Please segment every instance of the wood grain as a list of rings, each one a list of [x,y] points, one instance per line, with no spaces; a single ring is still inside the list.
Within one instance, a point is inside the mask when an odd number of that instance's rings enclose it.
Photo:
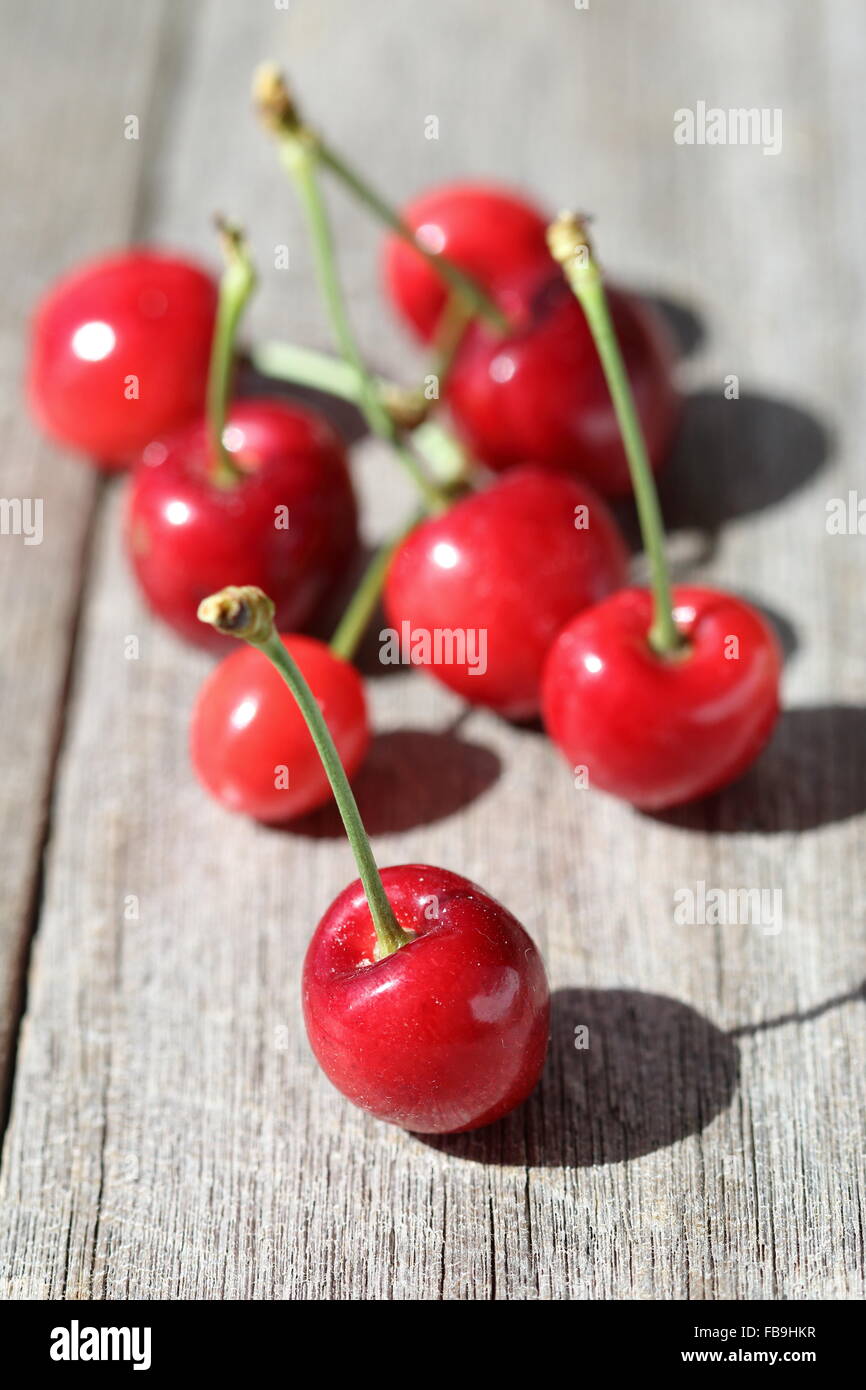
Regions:
[[[207,251],[212,210],[248,219],[264,274],[251,328],[326,344],[297,213],[247,112],[249,71],[268,52],[290,64],[305,100],[340,145],[396,199],[442,177],[480,171],[530,186],[545,202],[593,208],[601,255],[624,279],[670,301],[685,344],[686,426],[665,486],[677,571],[744,591],[775,615],[790,650],[781,730],[759,767],[728,794],[662,820],[577,788],[542,737],[470,710],[418,675],[376,673],[369,682],[379,738],[358,789],[383,863],[425,859],[466,872],[508,903],[543,947],[555,993],[551,1063],[533,1101],[492,1131],[434,1144],[382,1127],[341,1102],[310,1060],[299,1015],[298,974],[311,926],[353,871],[331,815],[284,834],[239,823],[204,800],[186,764],[186,717],[208,660],[184,650],[144,615],[120,554],[118,487],[110,485],[81,571],[94,483],[16,424],[23,442],[2,486],[27,462],[64,524],[28,553],[0,544],[4,608],[2,711],[10,747],[3,805],[5,999],[16,998],[42,837],[54,730],[63,730],[3,1167],[0,1273],[6,1296],[47,1298],[608,1299],[859,1298],[863,1293],[866,659],[859,633],[866,570],[863,537],[827,535],[826,500],[863,487],[865,254],[861,235],[864,21],[855,0],[591,5],[366,1],[291,6],[191,3],[171,9],[85,3],[63,12],[40,1],[15,14],[6,58],[27,132],[64,215],[20,151],[13,254],[24,259],[4,361],[17,356],[20,312],[62,261],[134,231]],[[377,299],[374,228],[336,196],[350,304],[376,366],[407,374],[407,350]],[[673,111],[697,103],[783,109],[783,149],[675,146]],[[697,884],[782,890],[782,927],[677,925],[674,893]],[[371,537],[398,519],[410,499],[381,449],[364,440],[354,451]],[[58,133],[27,76],[38,52],[55,53],[52,79],[65,115]],[[124,151],[115,113],[141,109],[151,147]],[[66,574],[84,573],[69,702],[60,701],[77,590]],[[3,411],[18,421],[17,386],[5,375]],[[278,244],[290,245],[290,272],[271,270]],[[438,142],[423,136],[428,114],[440,119]],[[125,659],[127,636],[140,638],[140,658]],[[739,377],[740,399],[723,397],[731,373]],[[577,1026],[589,1028],[589,1050],[574,1047]]]
[[[146,127],[138,144],[124,139],[124,118],[149,103],[160,49],[159,5],[146,17],[134,5],[123,3],[113,19],[102,6],[87,4],[76,14],[70,6],[5,7],[2,79],[10,125],[0,156],[0,178],[5,191],[0,246],[7,269],[0,347],[0,403],[4,444],[0,459],[0,496],[41,508],[43,539],[31,545],[19,534],[0,534],[0,603],[4,617],[2,669],[0,673],[0,724],[4,731],[4,786],[0,806],[0,1078],[4,1110],[22,1000],[23,973],[41,891],[40,868],[56,753],[64,727],[66,690],[99,485],[97,474],[42,444],[23,412],[23,359],[27,315],[45,283],[97,248],[126,242],[136,230],[135,201],[142,163],[153,146]],[[95,52],[117,76],[111,84],[93,83]]]

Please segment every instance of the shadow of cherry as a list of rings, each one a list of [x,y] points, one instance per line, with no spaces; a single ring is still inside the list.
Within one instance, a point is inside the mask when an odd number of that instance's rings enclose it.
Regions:
[[[752,395],[733,401],[725,400],[720,388],[718,394],[700,390],[686,397],[682,424],[670,458],[658,477],[659,494],[667,533],[690,532],[687,550],[680,555],[684,541],[680,539],[670,559],[675,582],[686,582],[697,567],[708,565],[716,554],[720,532],[726,522],[773,506],[809,482],[826,463],[832,442],[828,433],[815,417],[790,403]],[[631,552],[638,555],[644,548],[632,499],[614,503],[614,513]]]
[[[353,780],[353,789],[365,826],[371,835],[399,832],[443,820],[477,799],[495,783],[501,772],[500,758],[489,748],[459,737],[453,728],[445,732],[399,729],[376,735],[361,770]],[[317,839],[344,838],[345,832],[335,805],[329,804],[284,828],[290,833]]]
[[[704,343],[706,336],[705,322],[691,305],[683,301],[673,299],[665,295],[645,294],[641,296],[665,322],[678,359],[684,359],[693,355]]]
[[[721,382],[717,392],[699,391],[686,397],[682,426],[672,456],[659,481],[661,502],[666,525],[671,530],[694,528],[713,534],[727,521],[769,508],[808,483],[826,462],[832,444],[828,431],[812,414],[783,400],[748,394],[734,400],[725,400]]]
[[[689,1006],[668,997],[640,991],[560,989],[553,994],[551,1004],[551,1040],[546,1068],[539,1086],[523,1107],[491,1126],[462,1135],[416,1136],[440,1151],[476,1162],[510,1165],[588,1167],[625,1161],[661,1149],[700,1131],[731,1102],[740,1073],[736,1042]]]
[[[628,1161],[667,1147],[702,1130],[732,1102],[740,1077],[739,1041],[777,1028],[805,1024],[849,1003],[866,1003],[866,981],[811,1008],[722,1031],[691,1007],[669,997],[641,991],[561,989],[553,993],[551,1003],[551,1040],[544,1076],[526,1104],[494,1125],[462,1135],[415,1136],[427,1145],[455,1157],[480,1163],[541,1167],[590,1167]]]
[[[866,709],[847,705],[802,707],[782,712],[771,742],[750,770],[735,784],[699,802],[653,815],[657,819],[678,828],[706,833],[764,833],[801,832],[850,818],[866,810]]]
[[[762,600],[758,600],[748,593],[738,590],[739,596],[758,611],[773,630],[779,642],[784,660],[789,661],[799,648],[800,644],[798,632],[793,623],[777,609],[772,607]]]

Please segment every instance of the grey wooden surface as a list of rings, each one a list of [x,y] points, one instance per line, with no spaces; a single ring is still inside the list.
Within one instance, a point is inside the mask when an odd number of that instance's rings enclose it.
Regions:
[[[863,1295],[864,901],[866,540],[826,534],[826,500],[864,486],[864,17],[858,1],[596,0],[580,11],[567,1],[291,0],[287,13],[268,1],[4,3],[2,188],[5,310],[0,338],[1,495],[44,498],[44,544],[1,536],[0,1039],[9,1110],[2,1164],[0,1291],[7,1298],[855,1298]],[[22,332],[29,304],[51,277],[81,256],[133,239],[156,238],[209,256],[212,211],[247,220],[265,274],[250,329],[327,345],[298,214],[248,111],[249,73],[267,55],[286,63],[311,111],[393,199],[456,173],[484,173],[528,186],[546,203],[593,210],[602,257],[623,279],[676,304],[690,401],[682,445],[665,487],[677,571],[744,591],[777,615],[789,647],[783,720],[771,751],[738,789],[663,821],[573,786],[540,735],[471,711],[418,675],[372,676],[369,687],[380,737],[359,787],[383,863],[425,859],[470,874],[507,902],[543,947],[555,992],[552,1054],[540,1091],[522,1111],[491,1131],[432,1145],[369,1120],[334,1094],[308,1055],[299,1010],[299,967],[313,923],[353,870],[329,814],[294,832],[272,832],[229,818],[202,796],[186,762],[187,715],[208,660],[181,647],[143,613],[117,539],[121,492],[38,439],[21,406]],[[413,361],[377,294],[375,229],[338,194],[342,258],[352,310],[377,367],[404,375]],[[675,146],[673,110],[696,103],[783,109],[783,149]],[[782,890],[783,929],[676,925],[673,894],[697,883]],[[409,501],[385,453],[365,440],[354,451],[369,537],[385,532]],[[270,269],[280,243],[290,245],[291,270]],[[123,139],[126,115],[139,115],[141,140]],[[578,1024],[590,1026],[589,1051],[571,1045]],[[740,400],[723,399],[728,374],[740,377]],[[140,659],[126,660],[124,638],[139,636]],[[425,140],[426,116],[439,116],[439,140]]]

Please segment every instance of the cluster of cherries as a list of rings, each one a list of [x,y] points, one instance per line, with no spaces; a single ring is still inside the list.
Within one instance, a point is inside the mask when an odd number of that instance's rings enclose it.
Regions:
[[[50,289],[35,316],[28,388],[37,417],[54,437],[111,470],[130,466],[125,525],[129,561],[151,609],[183,638],[224,652],[227,634],[248,642],[214,667],[198,696],[191,723],[191,760],[204,786],[225,806],[267,823],[291,821],[335,795],[362,875],[326,912],[309,948],[304,974],[305,1017],[312,1047],[327,1074],[350,1099],[382,1118],[419,1131],[455,1131],[489,1123],[523,1100],[538,1080],[546,1048],[549,1000],[543,965],[533,944],[511,914],[472,884],[449,871],[414,864],[378,871],[349,787],[371,741],[362,679],[350,658],[381,597],[389,624],[399,631],[485,631],[486,669],[428,660],[429,673],[468,700],[520,721],[541,715],[551,738],[590,784],[653,811],[703,796],[739,776],[765,745],[777,717],[780,658],[777,642],[758,613],[735,597],[703,588],[669,589],[653,475],[671,448],[680,408],[665,329],[641,300],[603,284],[582,221],[564,215],[553,224],[520,196],[491,186],[460,184],[428,192],[396,217],[299,117],[279,77],[269,68],[257,81],[257,103],[308,213],[320,279],[342,361],[293,347],[261,354],[273,372],[352,397],[418,484],[425,514],[376,556],[329,645],[304,634],[356,558],[357,506],[343,443],[323,417],[278,397],[232,398],[236,331],[256,277],[239,231],[222,226],[226,268],[220,286],[193,263],[141,249],[85,266]],[[441,401],[376,381],[360,357],[342,304],[318,173],[339,174],[391,227],[384,251],[384,282],[393,307],[416,336],[433,349]],[[650,565],[652,588],[627,588],[628,552],[606,501],[634,490]],[[460,468],[441,472],[442,443]]]

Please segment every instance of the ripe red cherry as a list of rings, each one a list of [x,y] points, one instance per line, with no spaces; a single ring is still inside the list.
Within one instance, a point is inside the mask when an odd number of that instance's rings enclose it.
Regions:
[[[284,823],[331,800],[329,781],[303,717],[288,696],[282,678],[260,652],[247,645],[233,652],[210,673],[197,696],[190,729],[190,754],[197,777],[214,798],[230,810],[266,823]],[[326,645],[312,638],[292,634],[281,638],[301,669],[323,713],[348,776],[353,776],[363,760],[370,738],[363,684],[355,668],[332,653]]]
[[[356,548],[356,504],[342,444],[326,422],[310,412],[272,399],[238,400],[230,409],[224,438],[229,455],[243,475],[234,485],[220,486],[213,481],[210,433],[205,421],[198,421],[175,435],[149,445],[131,479],[126,522],[127,547],[137,577],[151,608],[181,635],[194,643],[224,652],[226,639],[196,619],[198,602],[226,580],[267,588],[277,605],[277,626],[285,630],[301,627],[350,562]]]
[[[739,777],[760,753],[772,732],[778,713],[781,654],[775,637],[755,610],[733,596],[701,588],[682,587],[674,591],[674,618],[689,647],[669,658],[653,653],[647,640],[652,618],[652,597],[647,590],[627,589],[579,615],[560,633],[547,658],[543,683],[543,715],[547,730],[573,767],[586,768],[589,785],[615,794],[646,810],[661,810],[705,796]]]
[[[498,297],[515,326],[504,336],[477,320],[469,327],[448,375],[446,395],[456,426],[473,453],[497,472],[528,460],[582,476],[605,496],[627,495],[631,489],[630,475],[608,387],[584,313],[558,269],[533,286],[514,282],[507,293],[501,287]],[[611,289],[607,295],[653,469],[658,469],[669,451],[680,414],[680,401],[672,380],[673,352],[663,325],[649,306],[630,294]]]
[[[402,217],[429,251],[444,255],[487,291],[494,291],[500,281],[534,272],[550,263],[545,237],[546,220],[540,211],[510,190],[484,184],[456,183],[427,191],[404,208]],[[390,236],[384,246],[383,270],[388,294],[402,317],[424,341],[433,338],[449,292],[441,279],[416,251],[398,236]]]
[[[400,546],[389,570],[384,591],[386,617],[397,635],[454,632],[467,640],[467,660],[457,664],[444,644],[437,664],[435,646],[429,651],[431,673],[465,698],[516,719],[537,713],[542,664],[555,635],[571,617],[627,582],[627,557],[624,542],[605,504],[588,486],[574,479],[527,467],[513,472],[419,526]],[[486,670],[478,658],[486,641]],[[418,645],[415,660],[425,654]]]
[[[117,468],[132,460],[155,435],[178,428],[203,408],[217,296],[215,282],[198,267],[186,261],[145,250],[136,250],[83,266],[54,285],[40,301],[34,318],[28,377],[28,398],[43,427],[63,444],[91,456],[103,467]]]
[[[304,1016],[312,1050],[329,1079],[350,1101],[385,1121],[419,1133],[452,1133],[476,1128],[496,1120],[525,1100],[537,1083],[544,1064],[549,1028],[549,992],[543,964],[533,943],[516,918],[466,878],[443,869],[414,864],[385,868],[380,875],[398,923],[416,938],[383,959],[376,960],[376,934],[360,880],[348,886],[328,909],[312,937],[303,971]]]

